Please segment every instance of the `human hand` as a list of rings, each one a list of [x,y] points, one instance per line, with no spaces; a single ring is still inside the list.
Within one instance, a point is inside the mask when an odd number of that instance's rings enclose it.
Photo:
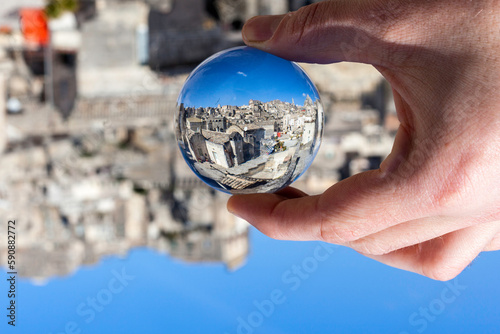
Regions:
[[[317,3],[285,15],[254,17],[243,28],[244,43],[290,60],[320,63],[349,61],[373,64],[392,85],[400,125],[391,154],[383,162],[380,169],[357,174],[332,186],[321,195],[309,196],[298,190],[289,187],[275,194],[234,195],[228,202],[229,211],[245,219],[265,234],[276,239],[319,240],[348,246],[363,254],[383,263],[440,280],[448,280],[459,274],[480,252],[500,249],[500,93],[500,3],[496,0],[423,0],[413,1],[391,0],[338,0]]]

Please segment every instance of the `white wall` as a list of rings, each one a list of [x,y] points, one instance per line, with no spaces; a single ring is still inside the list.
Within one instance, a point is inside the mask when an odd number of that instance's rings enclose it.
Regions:
[[[211,160],[215,163],[226,168],[229,168],[226,158],[223,145],[214,143],[210,141],[206,141],[207,147],[208,152]]]

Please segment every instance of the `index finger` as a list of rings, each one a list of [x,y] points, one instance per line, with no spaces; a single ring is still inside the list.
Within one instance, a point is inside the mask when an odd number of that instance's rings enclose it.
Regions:
[[[374,170],[355,175],[334,185],[321,195],[289,198],[279,194],[264,194],[234,195],[228,202],[228,210],[234,214],[246,220],[266,235],[278,239],[301,240],[319,240],[340,244],[357,239],[414,218],[418,218],[418,213],[407,208],[407,201],[403,195],[405,187],[398,187],[395,183],[384,180],[379,170]]]

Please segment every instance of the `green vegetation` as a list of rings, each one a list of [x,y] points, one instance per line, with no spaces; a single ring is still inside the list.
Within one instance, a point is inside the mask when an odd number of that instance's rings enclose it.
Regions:
[[[277,152],[285,151],[287,148],[284,144],[284,142],[282,141],[278,141],[278,142],[274,147],[274,151]]]
[[[49,19],[52,19],[57,18],[67,11],[74,12],[78,9],[78,4],[79,6],[78,0],[48,0],[45,7],[45,13]]]

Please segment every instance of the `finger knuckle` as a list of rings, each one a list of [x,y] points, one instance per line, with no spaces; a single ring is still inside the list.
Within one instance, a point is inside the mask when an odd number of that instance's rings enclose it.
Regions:
[[[278,240],[284,240],[287,238],[286,237],[281,230],[276,224],[268,223],[270,224],[263,224],[259,226],[259,230],[264,234],[273,239]]]
[[[310,28],[315,26],[317,22],[322,22],[324,11],[319,8],[323,6],[324,8],[325,4],[316,3],[311,5],[300,8],[297,12],[289,14],[286,18],[284,29],[285,29],[284,33],[289,36],[294,36],[296,44],[299,44],[304,41],[303,37],[310,31],[314,31],[315,30]]]
[[[437,262],[427,262],[422,265],[421,271],[423,275],[432,279],[440,281],[447,281],[452,279],[462,272],[463,268],[456,266],[450,264],[442,261]]]
[[[355,230],[346,227],[347,224],[342,224],[333,222],[326,218],[322,218],[320,225],[320,236],[321,240],[326,242],[338,244],[342,244],[351,242],[360,238],[358,234]]]
[[[456,208],[460,203],[464,203],[469,195],[473,193],[473,185],[474,183],[468,173],[464,168],[456,167],[438,179],[434,188],[432,196],[432,201],[438,208],[443,209]]]
[[[369,255],[375,255],[375,256],[388,254],[393,250],[390,245],[386,245],[369,239],[360,239],[348,243],[349,247],[362,254]]]

